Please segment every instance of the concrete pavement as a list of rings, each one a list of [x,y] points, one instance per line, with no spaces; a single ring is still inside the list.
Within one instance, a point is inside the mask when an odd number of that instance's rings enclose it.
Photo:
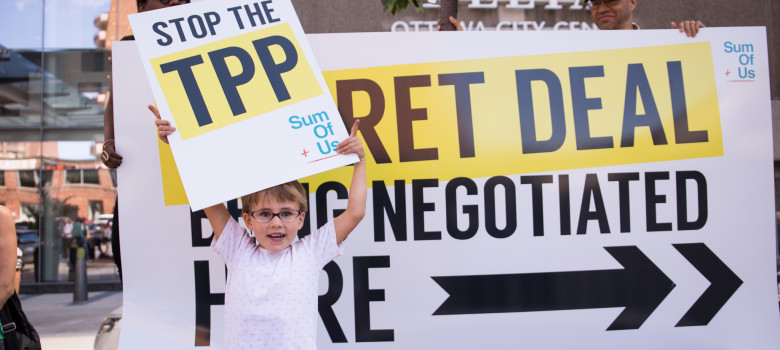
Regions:
[[[50,350],[70,350],[93,349],[96,334],[107,314],[112,310],[122,305],[122,292],[112,291],[104,291],[100,292],[89,292],[87,301],[82,303],[73,303],[73,293],[37,294],[26,294],[20,295],[22,306],[29,320],[36,329],[41,337],[43,349]]]
[[[73,291],[72,275],[69,283],[69,260],[61,258],[58,267],[57,280],[38,283],[34,283],[35,279],[35,268],[33,264],[27,264],[23,266],[21,278],[20,294],[64,293],[69,293]],[[86,261],[87,269],[87,278],[90,291],[104,291],[108,290],[117,291],[121,291],[121,286],[117,269],[112,258],[102,258]]]

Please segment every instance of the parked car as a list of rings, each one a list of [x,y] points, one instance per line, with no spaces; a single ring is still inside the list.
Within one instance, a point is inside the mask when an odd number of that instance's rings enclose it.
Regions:
[[[122,307],[120,306],[110,312],[105,318],[96,336],[94,346],[94,350],[114,350],[118,348],[122,314]]]
[[[27,229],[17,228],[17,246],[21,249],[23,253],[22,260],[24,264],[33,263],[35,257],[38,253],[40,242],[37,230],[31,229]]]

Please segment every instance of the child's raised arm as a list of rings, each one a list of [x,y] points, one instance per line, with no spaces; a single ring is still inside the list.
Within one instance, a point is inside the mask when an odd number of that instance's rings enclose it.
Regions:
[[[229,212],[225,206],[221,203],[216,205],[211,206],[204,209],[205,213],[214,232],[214,240],[218,240],[228,221],[231,218]],[[149,105],[148,108],[156,116],[155,124],[158,130],[158,135],[160,139],[167,144],[168,142],[167,136],[172,134],[176,129],[175,127],[171,126],[169,121],[161,119],[159,112],[153,105]]]
[[[224,204],[220,203],[203,209],[211,226],[214,233],[214,241],[218,240],[220,236],[228,222],[231,218],[230,214]]]
[[[341,154],[347,154],[354,153],[358,156],[360,161],[354,164],[353,175],[349,192],[347,208],[343,213],[334,219],[334,224],[338,245],[347,237],[363,218],[365,214],[366,208],[367,187],[365,154],[362,142],[356,135],[358,130],[359,120],[356,120],[351,129],[350,137],[340,143],[337,147],[337,151]]]

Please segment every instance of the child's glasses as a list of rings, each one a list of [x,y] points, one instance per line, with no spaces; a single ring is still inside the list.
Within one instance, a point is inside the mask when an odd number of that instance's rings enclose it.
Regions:
[[[276,213],[266,210],[261,210],[250,212],[250,215],[256,220],[263,223],[271,221],[277,215],[282,221],[289,222],[294,220],[300,216],[301,212],[300,210],[286,209]]]

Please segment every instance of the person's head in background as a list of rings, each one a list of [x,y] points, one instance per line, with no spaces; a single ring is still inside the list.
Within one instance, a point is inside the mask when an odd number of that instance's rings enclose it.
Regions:
[[[633,29],[633,12],[636,6],[637,0],[586,0],[585,5],[589,6],[593,21],[600,30],[628,30]]]
[[[138,12],[143,12],[163,8],[173,6],[190,3],[190,0],[137,0]]]

